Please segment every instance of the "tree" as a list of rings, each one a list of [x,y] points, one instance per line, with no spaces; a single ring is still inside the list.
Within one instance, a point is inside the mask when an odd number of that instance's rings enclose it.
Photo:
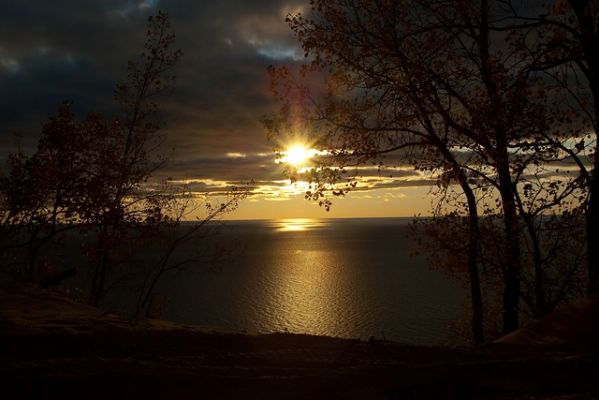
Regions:
[[[139,266],[140,277],[132,279],[140,285],[133,291],[136,298],[135,311],[134,316],[148,315],[151,311],[152,303],[158,283],[165,274],[187,270],[191,266],[201,264],[214,265],[222,261],[226,254],[224,250],[213,245],[208,249],[198,245],[199,240],[216,234],[215,230],[209,228],[207,224],[225,213],[231,212],[237,208],[238,202],[245,197],[246,192],[235,188],[229,194],[226,200],[215,205],[209,202],[205,202],[205,213],[202,219],[193,224],[183,225],[183,221],[194,207],[189,204],[194,200],[193,196],[187,197],[187,201],[183,201],[179,197],[171,207],[172,211],[176,210],[167,220],[161,219],[150,223],[151,229],[145,229],[144,234],[136,248],[141,249],[146,249],[151,253],[153,248],[158,245],[162,247],[158,256],[153,259],[143,258]],[[177,257],[177,252],[183,249],[186,257]]]
[[[530,164],[526,175],[519,178],[522,190],[516,193],[516,201],[521,219],[525,227],[523,242],[525,249],[525,257],[529,254],[530,262],[523,262],[523,266],[532,265],[532,277],[523,276],[524,287],[521,296],[534,318],[540,318],[545,316],[570,293],[578,293],[579,286],[573,283],[579,274],[582,240],[577,227],[586,192],[581,186],[579,177],[565,176],[549,179],[544,178],[546,170],[542,168],[535,170]],[[526,267],[522,273],[527,274]]]
[[[27,235],[27,261],[21,273],[31,279],[40,273],[37,271],[38,257],[41,249],[62,233],[72,229],[78,218],[77,211],[87,184],[85,170],[88,166],[89,149],[93,148],[94,135],[89,135],[88,130],[99,122],[96,116],[90,114],[84,122],[78,123],[69,109],[69,104],[60,105],[57,116],[52,118],[43,127],[37,150],[34,155],[29,157],[19,152],[9,155],[8,175],[2,178],[2,190],[6,200],[7,224],[24,227]]]
[[[232,191],[228,200],[208,208],[203,220],[188,229],[182,229],[183,220],[196,205],[197,196],[171,184],[160,184],[153,180],[154,173],[164,164],[162,122],[157,101],[173,87],[174,77],[171,73],[182,53],[177,49],[172,49],[175,39],[166,13],[158,12],[157,16],[148,18],[145,50],[138,61],[129,62],[127,80],[116,85],[115,98],[122,110],[119,118],[113,119],[93,113],[78,121],[65,103],[58,112],[44,127],[37,151],[30,157],[17,153],[10,157],[8,174],[2,181],[2,193],[6,200],[10,224],[21,230],[28,228],[31,232],[27,251],[30,269],[34,271],[39,248],[60,232],[76,228],[81,235],[83,250],[92,265],[89,303],[98,305],[108,290],[132,271],[140,250],[158,242],[165,243],[164,254],[157,254],[149,268],[143,269],[142,283],[137,292],[137,314],[145,312],[159,280],[166,272],[179,269],[197,259],[173,262],[173,254],[185,243],[196,238],[204,229],[207,222],[235,209],[239,200],[246,194],[242,191]]]
[[[599,6],[596,2],[587,0],[568,0],[569,12],[564,12],[566,7],[562,2],[556,3],[555,18],[547,23],[558,28],[561,38],[561,53],[566,56],[561,59],[549,59],[545,61],[555,65],[564,61],[576,66],[582,73],[587,81],[587,86],[591,94],[582,104],[589,105],[581,110],[587,113],[595,139],[595,149],[592,159],[592,171],[586,175],[589,194],[586,223],[587,229],[587,250],[589,277],[589,293],[599,292],[599,251],[597,247],[599,240],[599,154],[596,147],[599,128]],[[583,87],[577,97],[586,91]],[[572,14],[576,18],[569,18]]]
[[[599,5],[596,1],[582,0],[559,0],[550,3],[545,11],[536,15],[525,12],[532,8],[530,4],[523,10],[513,5],[511,1],[504,1],[512,13],[512,21],[506,28],[528,32],[535,31],[538,41],[527,47],[537,60],[535,68],[542,71],[562,89],[560,96],[570,100],[570,111],[584,121],[576,123],[580,128],[574,138],[578,140],[587,136],[595,146],[590,156],[589,164],[577,156],[572,148],[564,144],[561,137],[546,137],[549,142],[575,158],[588,191],[588,201],[586,209],[587,250],[588,264],[588,292],[593,293],[599,291],[599,214],[599,153],[596,148],[599,125]]]
[[[502,2],[482,0],[474,3],[455,1],[443,2],[351,1],[314,1],[308,18],[301,15],[290,16],[288,20],[315,69],[330,75],[329,92],[320,96],[321,100],[300,100],[310,97],[309,90],[300,87],[268,127],[275,136],[290,129],[282,126],[281,121],[294,119],[293,110],[303,106],[304,117],[313,121],[305,130],[316,136],[312,141],[328,151],[329,157],[307,177],[316,182],[308,197],[321,199],[329,188],[332,194],[344,194],[351,186],[340,188],[334,185],[343,179],[344,166],[368,162],[381,163],[381,155],[402,150],[401,156],[422,169],[437,170],[440,177],[457,182],[467,199],[471,236],[470,241],[476,243],[477,200],[470,187],[491,186],[497,195],[497,202],[493,212],[501,215],[503,223],[503,332],[508,333],[518,327],[520,288],[522,230],[517,202],[519,178],[533,160],[540,163],[541,158],[530,158],[532,151],[526,144],[544,139],[552,120],[552,105],[545,91],[546,83],[536,70],[537,60],[523,46],[517,31],[506,31],[496,27],[510,11],[502,10]],[[472,245],[470,261],[474,270],[476,247]],[[278,74],[283,80],[290,73],[280,69]],[[285,85],[279,85],[278,94],[284,94]],[[322,168],[328,162],[333,168]]]
[[[162,166],[165,158],[158,152],[162,144],[161,123],[157,100],[171,89],[175,78],[169,74],[181,55],[181,51],[172,49],[175,37],[170,31],[170,24],[165,13],[159,12],[157,16],[149,19],[145,49],[138,62],[129,62],[127,80],[116,85],[115,98],[122,108],[124,114],[111,125],[112,136],[95,174],[103,188],[98,192],[91,191],[87,220],[89,224],[99,228],[97,241],[87,248],[97,263],[93,279],[91,303],[97,305],[105,292],[107,276],[118,264],[133,257],[118,251],[128,252],[121,244],[128,241],[141,241],[140,247],[152,243],[158,237],[167,242],[162,254],[158,256],[152,267],[145,270],[144,283],[139,289],[136,315],[146,311],[159,279],[167,272],[181,269],[186,265],[199,260],[193,259],[171,263],[174,252],[187,242],[196,238],[207,222],[235,209],[239,201],[245,196],[245,191],[232,190],[227,201],[214,206],[207,203],[207,213],[198,224],[180,233],[182,218],[188,214],[192,195],[166,189],[150,190],[146,184],[156,170]]]
[[[483,342],[483,309],[477,261],[478,243],[478,212],[475,198],[466,170],[449,145],[450,127],[441,115],[431,110],[430,98],[438,94],[435,88],[414,80],[400,87],[385,73],[373,69],[368,54],[385,53],[385,43],[370,43],[366,38],[364,42],[350,44],[338,49],[341,55],[351,51],[347,46],[364,50],[364,58],[354,56],[349,64],[335,59],[335,71],[328,85],[331,91],[312,117],[314,123],[324,126],[326,131],[316,143],[324,146],[331,156],[321,161],[319,170],[312,170],[307,178],[316,185],[307,194],[307,198],[322,199],[329,186],[341,178],[345,168],[365,163],[381,163],[381,157],[392,152],[403,151],[403,157],[410,160],[418,170],[441,171],[446,185],[453,179],[458,182],[467,200],[469,238],[467,248],[468,272],[473,310],[472,326],[475,342]],[[267,126],[274,137],[290,130],[314,131],[314,126],[299,128],[282,125],[282,121],[298,121],[297,116],[288,114],[305,101],[310,92],[301,86],[291,93],[289,71],[284,68],[277,69],[271,68],[271,72],[276,94],[284,104],[280,117],[267,122]],[[415,62],[393,64],[395,78],[419,75],[420,67]],[[318,39],[320,44],[332,39],[326,35],[345,34],[349,37],[361,37],[369,35],[368,27],[357,26],[355,32],[328,32]],[[316,53],[317,60],[313,67],[320,68],[331,65],[333,61],[317,61],[320,56],[335,58],[339,54],[330,55],[326,50],[309,48]],[[289,20],[300,38],[305,37],[302,17]],[[342,188],[335,187],[331,190],[334,195],[342,195],[352,188],[354,181]],[[392,68],[388,65],[398,60],[385,60],[383,68]],[[354,88],[364,89],[356,97]],[[328,208],[329,200],[325,198],[321,202]],[[378,21],[371,21],[369,27],[376,25]],[[393,29],[385,25],[380,29]],[[310,113],[304,109],[304,117]],[[340,44],[330,44],[336,48]]]

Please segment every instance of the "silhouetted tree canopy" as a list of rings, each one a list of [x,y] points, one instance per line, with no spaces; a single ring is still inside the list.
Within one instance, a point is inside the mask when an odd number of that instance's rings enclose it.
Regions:
[[[313,0],[309,12],[287,17],[310,62],[298,72],[285,67],[270,68],[274,94],[281,103],[280,112],[265,121],[273,140],[294,131],[304,132],[308,142],[327,152],[310,172],[290,171],[292,179],[306,179],[312,185],[306,196],[330,207],[330,196],[343,195],[354,188],[359,180],[353,167],[366,164],[379,165],[386,175],[385,164],[397,159],[432,178],[445,194],[456,183],[461,189],[457,196],[443,195],[440,200],[450,200],[454,211],[468,216],[468,270],[473,306],[473,333],[477,341],[482,340],[482,303],[479,283],[480,242],[478,213],[500,216],[502,223],[500,272],[502,286],[503,332],[508,333],[518,327],[523,274],[525,269],[523,247],[530,238],[536,259],[536,305],[546,312],[542,256],[539,221],[548,213],[566,213],[586,205],[587,184],[576,174],[559,172],[560,164],[582,159],[590,152],[588,142],[584,142],[585,110],[574,104],[572,92],[583,93],[589,87],[584,83],[570,81],[571,75],[559,74],[556,68],[569,64],[585,70],[587,63],[581,60],[584,44],[567,53],[565,42],[582,40],[574,16],[584,7],[584,15],[596,20],[597,10],[588,2],[559,2],[554,6],[505,1],[482,0],[477,2]],[[389,162],[386,155],[397,154]]]
[[[117,118],[111,118],[92,112],[77,120],[68,103],[61,104],[56,115],[44,125],[36,152],[30,156],[17,152],[9,156],[7,173],[0,179],[3,207],[3,227],[17,227],[18,235],[25,235],[27,262],[21,273],[35,280],[51,273],[38,265],[41,248],[56,240],[61,233],[75,229],[81,234],[83,251],[92,265],[90,303],[97,305],[116,280],[135,273],[134,265],[139,262],[140,252],[147,251],[149,245],[159,242],[165,250],[138,269],[143,276],[134,278],[140,283],[136,291],[136,315],[147,312],[157,283],[164,273],[201,261],[216,260],[218,254],[193,254],[183,260],[174,258],[175,250],[196,237],[207,222],[236,208],[238,201],[246,194],[233,191],[225,201],[215,205],[207,203],[203,218],[197,224],[183,227],[181,222],[198,209],[197,198],[184,188],[152,179],[167,158],[163,150],[163,123],[160,113],[160,100],[173,89],[175,81],[173,70],[182,54],[181,50],[173,48],[175,41],[167,13],[160,12],[148,19],[144,51],[137,60],[129,62],[127,78],[115,86],[114,97],[121,110]]]

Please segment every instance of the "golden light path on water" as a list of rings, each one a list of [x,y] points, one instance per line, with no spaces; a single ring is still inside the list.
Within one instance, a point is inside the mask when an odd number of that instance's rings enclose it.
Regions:
[[[199,274],[190,274],[186,280],[173,279],[167,291],[173,299],[167,315],[176,321],[255,333],[285,332],[367,339],[372,336],[429,345],[442,338],[454,338],[455,334],[448,324],[456,318],[462,318],[463,302],[467,300],[467,295],[458,282],[452,282],[441,272],[428,268],[424,257],[409,257],[414,248],[414,241],[406,239],[408,231],[407,222],[402,219],[322,219],[297,218],[291,219],[231,222],[221,237],[209,239],[209,244],[225,242],[236,249],[235,255],[217,270]]]
[[[276,326],[278,330],[299,333],[324,334],[352,331],[359,327],[354,325],[359,319],[351,316],[364,312],[363,305],[353,301],[353,309],[348,309],[348,302],[355,289],[350,274],[343,274],[343,266],[348,262],[334,249],[328,247],[314,234],[317,230],[331,228],[326,220],[302,218],[276,220],[271,223],[278,234],[287,236],[285,240],[278,240],[273,253],[281,255],[280,259],[273,262],[269,282],[264,289],[269,293],[262,298],[261,308],[271,325]]]

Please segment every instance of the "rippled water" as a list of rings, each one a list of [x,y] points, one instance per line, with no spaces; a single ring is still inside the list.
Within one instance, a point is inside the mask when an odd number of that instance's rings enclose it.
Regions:
[[[296,220],[228,222],[216,240],[231,251],[231,259],[210,272],[180,274],[165,281],[160,291],[169,302],[163,317],[182,322],[220,327],[234,331],[263,332],[284,331],[366,339],[373,337],[419,344],[457,342],[450,323],[468,315],[464,307],[466,295],[460,284],[449,279],[439,271],[431,270],[422,256],[413,257],[414,241],[407,236],[407,219],[336,219],[330,220]]]

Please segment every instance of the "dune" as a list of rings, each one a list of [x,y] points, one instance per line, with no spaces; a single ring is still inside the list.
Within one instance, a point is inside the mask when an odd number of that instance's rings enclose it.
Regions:
[[[534,399],[584,399],[599,398],[599,356],[595,347],[584,348],[572,346],[546,347],[547,342],[565,344],[569,339],[583,344],[578,334],[566,333],[569,322],[552,323],[540,321],[491,345],[470,348],[422,347],[377,340],[365,341],[283,333],[255,335],[219,331],[208,327],[182,325],[160,320],[132,320],[72,301],[59,293],[21,282],[7,275],[0,275],[0,373],[5,393],[18,393],[23,397],[78,398],[153,398],[262,399]],[[568,318],[579,318],[577,326],[584,326],[585,318],[591,318],[596,311],[596,298],[589,302],[574,303],[556,313]],[[588,343],[594,344],[591,331],[582,330]],[[550,331],[556,325],[559,331]]]
[[[495,341],[495,343],[506,344],[552,346],[557,346],[582,351],[599,351],[599,293],[591,296],[580,298],[560,306],[549,315],[541,320],[535,321]]]

